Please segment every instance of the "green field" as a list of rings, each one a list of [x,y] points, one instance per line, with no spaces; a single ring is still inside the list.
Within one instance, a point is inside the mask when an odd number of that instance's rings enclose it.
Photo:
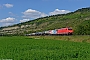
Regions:
[[[20,37],[15,36],[11,37],[13,36],[9,37],[0,37],[0,60],[6,60],[4,59],[11,60],[9,59],[16,60],[90,60],[90,43],[84,42],[75,42],[63,40],[51,39],[47,39],[37,38],[25,37],[21,36],[23,37],[19,36]]]

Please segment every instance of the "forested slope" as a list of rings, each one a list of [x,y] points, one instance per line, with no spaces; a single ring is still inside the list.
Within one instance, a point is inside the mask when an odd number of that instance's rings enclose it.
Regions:
[[[21,23],[14,25],[6,27],[1,27],[0,30],[0,34],[5,34],[3,35],[7,34],[18,35],[23,35],[27,33],[30,33],[35,32],[48,30],[61,28],[64,27],[72,27],[74,31],[74,34],[85,35],[90,35],[90,7],[86,8],[82,8],[77,10],[73,12],[71,12],[67,14],[62,14],[49,16],[38,18],[34,20],[22,23]]]

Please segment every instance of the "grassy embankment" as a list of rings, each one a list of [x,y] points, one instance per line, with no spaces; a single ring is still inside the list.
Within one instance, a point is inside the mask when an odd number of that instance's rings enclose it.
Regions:
[[[45,39],[58,40],[70,41],[77,42],[86,42],[90,43],[90,35],[72,35],[70,36],[29,36],[29,38],[41,39]]]

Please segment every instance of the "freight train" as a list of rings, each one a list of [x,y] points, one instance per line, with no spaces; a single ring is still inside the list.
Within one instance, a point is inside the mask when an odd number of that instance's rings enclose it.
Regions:
[[[42,32],[38,32],[34,33],[26,34],[26,36],[32,36],[45,35],[72,35],[73,33],[73,29],[71,28],[66,28],[68,27],[64,28],[58,29],[45,31]]]

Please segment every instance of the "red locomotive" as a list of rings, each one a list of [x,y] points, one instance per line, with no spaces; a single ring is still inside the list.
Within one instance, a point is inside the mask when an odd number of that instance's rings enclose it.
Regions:
[[[57,29],[57,34],[64,34],[71,35],[73,32],[72,28],[60,28],[62,29]]]

